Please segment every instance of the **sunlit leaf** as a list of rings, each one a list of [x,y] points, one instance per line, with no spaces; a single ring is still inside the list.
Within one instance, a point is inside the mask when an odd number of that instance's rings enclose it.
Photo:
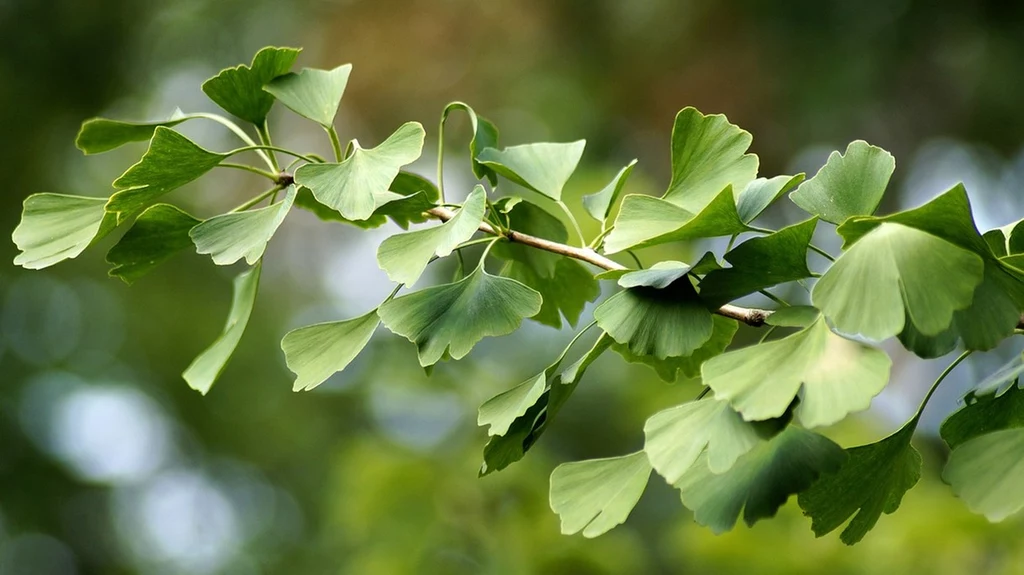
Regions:
[[[686,276],[690,269],[689,265],[682,262],[669,260],[656,263],[647,269],[628,271],[618,278],[617,282],[622,288],[650,287],[658,289],[665,289],[675,282]]]
[[[718,533],[731,530],[742,512],[745,523],[751,526],[759,520],[772,517],[790,496],[801,492],[809,487],[823,474],[836,471],[847,458],[843,449],[825,437],[791,425],[771,440],[760,444],[744,455],[725,473],[718,475],[712,473],[708,466],[708,456],[705,452],[674,485],[680,489],[683,504],[694,512],[694,520]]]
[[[460,102],[452,102],[442,112],[442,122],[446,121],[451,111],[460,110],[466,112],[469,117],[473,133],[469,146],[472,163],[472,169],[474,174],[478,179],[487,178],[493,187],[497,185],[497,175],[493,170],[478,161],[480,153],[486,148],[498,148],[498,130],[494,124],[485,118],[479,115],[467,104]]]
[[[161,126],[156,128],[148,150],[139,162],[131,167],[112,184],[121,190],[110,197],[106,207],[107,211],[116,213],[119,221],[142,209],[165,194],[198,178],[223,161],[228,155],[211,152],[204,149],[174,130]]]
[[[346,223],[364,229],[372,229],[384,225],[389,218],[402,229],[408,229],[410,224],[427,222],[430,218],[423,213],[436,206],[439,200],[439,190],[433,183],[418,175],[407,172],[399,172],[388,191],[374,194],[376,208],[371,216],[364,220],[349,220],[333,209],[319,202],[308,188],[300,187],[294,206],[314,213],[320,220]]]
[[[983,514],[992,522],[1001,521],[1024,508],[1024,490],[1019,489],[1024,479],[1024,427],[1012,427],[977,436],[963,443],[953,450],[942,474],[943,479],[951,485],[953,491],[973,512]]]
[[[493,148],[488,148],[481,151],[477,158],[480,163],[508,179],[518,184],[542,194],[556,201],[560,200],[563,187],[577,167],[584,151],[585,141],[581,140],[569,143],[538,143],[513,146],[500,150]]]
[[[540,310],[542,300],[538,293],[517,281],[490,275],[478,266],[473,272],[458,282],[432,287],[394,299],[382,305],[378,311],[383,322],[391,331],[408,339],[417,345],[419,360],[422,366],[434,365],[447,351],[453,359],[460,359],[469,353],[473,346],[484,337],[506,335],[518,328],[524,318],[532,316]]]
[[[730,123],[724,115],[704,115],[690,106],[680,111],[676,116],[672,132],[671,156],[672,160],[672,179],[663,199],[692,213],[700,212],[727,187],[737,191],[742,190],[757,176],[758,160],[756,155],[746,153],[753,139],[749,133]],[[730,196],[735,213],[735,200]]]
[[[585,538],[597,537],[624,522],[640,498],[647,484],[651,469],[644,452],[639,452],[624,456],[567,463],[558,466],[551,475],[550,506],[561,518],[561,533],[574,534],[582,531]]]
[[[293,73],[278,76],[264,86],[264,90],[294,112],[321,125],[325,128],[330,128],[333,124],[338,107],[343,96],[352,67],[350,63],[330,70],[324,70],[305,68],[297,74]]]
[[[178,111],[168,119],[163,121],[145,122],[129,122],[100,118],[94,118],[83,122],[75,142],[76,146],[86,154],[96,154],[110,151],[128,143],[146,141],[151,139],[157,127],[172,127],[190,119]]]
[[[840,527],[852,516],[851,520],[840,536],[841,540],[848,545],[856,544],[873,528],[883,513],[892,514],[897,510],[905,493],[917,483],[921,474],[922,458],[910,443],[917,422],[916,417],[900,430],[879,442],[847,449],[849,457],[836,473],[824,475],[807,490],[799,494],[798,501],[805,514],[812,518],[812,530],[820,537]]]
[[[776,310],[764,321],[768,325],[780,327],[807,327],[816,321],[820,315],[820,311],[814,307],[808,306],[789,306]]]
[[[599,222],[605,222],[609,217],[613,207],[625,184],[638,160],[634,159],[628,165],[621,169],[609,183],[597,193],[585,196],[581,199],[588,214]]]
[[[294,391],[311,390],[325,381],[335,373],[341,371],[359,354],[369,341],[380,321],[377,312],[373,311],[353,319],[316,324],[296,329],[286,334],[281,342],[288,368],[297,375],[293,386]]]
[[[251,66],[241,65],[225,69],[203,83],[202,88],[208,97],[226,111],[242,119],[259,126],[263,124],[274,102],[274,97],[263,89],[264,85],[277,77],[288,73],[301,50],[292,48],[264,47],[254,56]]]
[[[551,382],[551,378],[555,376],[560,362],[556,362],[537,375],[530,378],[514,387],[491,398],[481,405],[478,412],[478,426],[488,426],[488,436],[504,436],[516,420],[524,416],[530,408],[537,404],[548,389]]]
[[[795,417],[806,427],[824,426],[837,422],[849,413],[865,409],[887,383],[891,362],[884,351],[845,339],[831,332],[822,317],[808,327],[787,337],[724,353],[707,361],[701,368],[703,382],[714,390],[716,398],[727,400],[747,420],[764,420],[782,416],[798,393],[801,401],[795,411]]]
[[[745,223],[749,223],[755,219],[782,195],[804,181],[805,174],[801,173],[794,176],[777,176],[769,179],[765,178],[757,178],[750,182],[738,195],[736,199],[738,216]]]
[[[113,218],[105,212],[106,199],[46,193],[29,195],[24,202],[21,220],[11,236],[21,253],[14,258],[14,264],[29,269],[43,269],[64,260],[77,257],[95,240],[105,236],[114,226]]]
[[[199,254],[210,254],[215,264],[222,265],[230,265],[243,258],[252,266],[262,257],[268,243],[291,209],[297,192],[295,186],[290,186],[283,201],[263,208],[245,211],[228,213],[213,217],[192,228],[189,234]]]
[[[145,210],[135,221],[132,226],[108,252],[105,260],[113,266],[108,275],[120,278],[129,285],[179,252],[194,245],[188,232],[202,221],[192,216],[176,207],[168,204],[156,204]]]
[[[879,341],[900,333],[908,316],[920,333],[930,336],[939,334],[950,325],[955,311],[967,308],[972,302],[975,289],[983,280],[983,262],[980,257],[936,236],[901,224],[883,223],[859,240],[834,263],[814,287],[811,297],[814,303],[842,333],[857,334]]]
[[[191,388],[205,395],[219,377],[236,348],[244,332],[251,314],[258,288],[262,262],[258,262],[254,267],[237,276],[234,281],[232,302],[227,321],[222,333],[215,342],[197,357],[182,374],[185,380]]]
[[[380,245],[377,254],[378,263],[392,281],[410,286],[415,284],[433,257],[446,257],[460,244],[470,239],[478,229],[485,212],[486,194],[482,186],[477,185],[469,195],[461,208],[451,220],[430,228],[392,235],[384,240]]]
[[[654,369],[661,379],[670,383],[675,381],[680,370],[686,378],[700,377],[700,366],[707,360],[722,353],[731,342],[739,326],[737,321],[716,314],[713,318],[712,335],[705,343],[688,356],[659,359],[651,355],[636,355],[630,352],[628,347],[622,344],[613,344],[612,349],[621,355],[629,363],[642,363]]]
[[[368,149],[356,148],[349,157],[340,163],[328,163],[306,164],[295,172],[295,181],[311,190],[317,201],[339,212],[346,218],[352,220],[364,220],[370,217],[379,206],[377,196],[386,193],[402,167],[416,160],[420,155],[425,134],[421,124],[410,122],[403,125],[377,147]]]
[[[826,163],[815,176],[804,182],[790,196],[793,202],[806,211],[832,223],[841,224],[849,217],[872,214],[881,200],[895,167],[895,159],[887,151],[860,140],[849,143],[844,155],[836,151],[831,153]]]

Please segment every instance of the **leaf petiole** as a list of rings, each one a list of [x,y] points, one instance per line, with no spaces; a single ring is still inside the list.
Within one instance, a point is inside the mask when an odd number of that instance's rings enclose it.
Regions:
[[[254,167],[249,165],[229,162],[221,162],[218,167],[230,168],[237,169],[260,175],[274,181],[278,180],[278,175],[274,173]]]
[[[258,204],[268,197],[275,196],[284,187],[280,185],[277,185],[240,205],[229,212],[232,213],[244,211]]]
[[[580,227],[574,215],[565,203],[560,200],[556,201],[556,203],[562,210],[568,218],[572,225],[578,237],[581,247],[586,247],[587,243],[584,237]]]
[[[337,130],[332,126],[326,129],[327,130],[335,156],[337,162],[342,162],[344,158]]]

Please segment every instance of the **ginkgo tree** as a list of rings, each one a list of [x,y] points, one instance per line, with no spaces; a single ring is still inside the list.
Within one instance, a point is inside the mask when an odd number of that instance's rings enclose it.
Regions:
[[[142,158],[113,182],[114,192],[105,198],[44,193],[29,196],[12,239],[20,251],[14,263],[39,270],[73,257],[117,230],[119,236],[107,253],[111,275],[131,284],[183,250],[209,255],[215,266],[241,265],[223,332],[182,374],[189,387],[208,393],[242,339],[253,309],[266,247],[292,210],[308,210],[324,221],[372,229],[391,221],[404,229],[381,242],[376,257],[395,289],[362,315],[295,329],[281,343],[296,391],[313,389],[353,361],[381,325],[414,344],[419,363],[429,372],[439,361],[463,359],[482,338],[508,335],[529,319],[554,328],[577,325],[586,306],[608,291],[588,323],[548,367],[482,404],[477,421],[488,433],[480,475],[499,471],[524,457],[575,393],[591,363],[610,350],[626,361],[647,364],[664,379],[699,378],[705,387],[693,400],[649,416],[641,451],[560,465],[551,473],[551,507],[561,518],[563,533],[596,537],[626,520],[654,472],[675,487],[697,521],[717,532],[771,517],[793,495],[819,536],[843,527],[841,539],[850,545],[862,539],[884,513],[893,513],[921,475],[921,458],[911,442],[923,408],[947,374],[972,352],[989,350],[1020,332],[1024,298],[1024,225],[978,231],[965,187],[957,185],[917,208],[883,216],[875,215],[896,166],[892,154],[860,140],[852,142],[814,174],[761,176],[749,133],[720,116],[685,108],[676,116],[671,137],[671,181],[662,197],[627,193],[635,159],[573,209],[562,196],[585,151],[585,140],[500,146],[498,128],[464,102],[453,102],[440,114],[436,181],[404,169],[421,156],[426,132],[417,122],[407,122],[374,146],[342,140],[333,124],[353,66],[292,71],[299,49],[267,47],[246,64],[223,70],[202,85],[205,94],[231,116],[179,112],[167,120],[139,123],[94,118],[83,123],[76,144],[86,154],[103,153],[133,142],[149,142]],[[978,384],[940,430],[951,452],[942,476],[969,508],[997,522],[1024,507],[1024,394],[1016,382],[1024,368],[1020,359]],[[889,381],[891,360],[877,344],[892,337],[922,359],[961,352],[928,391],[915,415],[895,433],[872,444],[842,447],[818,431],[870,406]],[[163,201],[166,194],[218,168],[245,170],[267,179],[269,188],[234,209],[203,219]],[[447,199],[443,184],[445,125],[454,113],[469,116],[468,162],[478,182],[459,204]],[[266,118],[276,103],[323,128],[334,158],[273,146]],[[730,237],[725,253],[708,252],[696,261],[664,260],[642,269],[634,249],[712,237]],[[204,149],[175,129],[189,121],[216,121],[240,140],[238,147],[223,152]],[[775,231],[754,224],[768,207],[787,198],[808,215],[804,221]],[[450,283],[422,286],[429,264],[456,255],[458,274]],[[808,290],[805,305],[789,305],[768,290],[792,282]],[[836,232],[844,243],[837,257],[811,243],[818,229]],[[758,344],[738,347],[731,343],[741,323],[765,330]],[[775,310],[736,306],[736,300],[757,292],[776,302]],[[574,214],[584,212],[601,226],[595,237],[586,237]],[[246,151],[257,165],[232,161]],[[812,273],[808,258],[828,269]]]

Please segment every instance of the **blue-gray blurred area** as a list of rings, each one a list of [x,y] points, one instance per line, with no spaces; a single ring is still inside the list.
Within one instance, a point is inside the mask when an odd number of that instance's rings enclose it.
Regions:
[[[596,540],[562,536],[547,503],[548,474],[559,462],[625,453],[640,446],[646,416],[694,397],[695,383],[663,384],[652,372],[609,355],[596,364],[556,424],[525,460],[501,473],[477,479],[485,433],[474,424],[477,405],[540,370],[572,334],[528,323],[514,336],[483,341],[464,362],[440,364],[428,380],[408,342],[381,330],[355,363],[312,393],[295,393],[278,344],[286,330],[318,321],[351,317],[375,306],[391,288],[374,260],[376,246],[394,227],[366,232],[294,212],[269,247],[257,307],[235,358],[207,397],[192,392],[178,376],[224,325],[233,273],[195,254],[180,256],[130,287],[107,277],[103,256],[113,239],[42,273],[0,264],[0,574],[261,574],[382,573],[587,574],[646,573],[1024,573],[1024,525],[1015,517],[995,526],[970,514],[937,478],[945,453],[931,434],[965,388],[1004,361],[1005,348],[963,366],[929,409],[919,444],[926,460],[923,480],[858,547],[844,547],[834,535],[816,540],[792,500],[774,520],[717,537],[695,524],[672,490],[655,477],[627,524]],[[830,152],[859,137],[894,152],[898,166],[883,211],[914,206],[963,179],[983,230],[1024,216],[1024,4],[1001,2],[681,1],[265,0],[0,0],[0,151],[3,185],[0,231],[15,228],[24,196],[43,191],[100,196],[111,193],[110,182],[145,151],[144,143],[86,159],[72,144],[80,121],[96,115],[133,119],[164,118],[175,110],[216,111],[199,86],[221,68],[245,62],[263,45],[304,46],[300,64],[322,68],[350,62],[355,66],[337,123],[343,137],[374,145],[406,120],[422,121],[434,143],[439,112],[450,100],[465,100],[500,126],[505,144],[588,139],[584,164],[570,184],[569,202],[596,190],[633,157],[641,159],[629,191],[659,193],[667,185],[669,134],[674,113],[686,105],[721,114],[752,132],[763,175],[814,171]],[[923,362],[887,344],[896,361],[891,385],[868,412],[827,432],[846,446],[876,440],[897,427],[915,408],[927,385],[949,360]],[[257,176],[221,169],[170,197],[201,216],[212,216],[263,190]],[[270,116],[276,144],[324,153],[331,149],[324,135],[279,106]],[[449,130],[447,187],[457,199],[471,184],[465,156],[469,127],[460,119]],[[233,147],[228,134],[212,124],[188,126],[186,133],[213,149]],[[641,255],[691,261],[703,246],[673,246]],[[765,224],[780,226],[800,216],[790,205],[769,211]],[[430,143],[413,170],[431,176],[437,148]],[[443,281],[454,269],[438,264],[431,281]],[[16,248],[4,241],[0,259],[11,263]],[[737,341],[753,341],[754,330],[743,328]],[[797,285],[786,297],[807,297]]]

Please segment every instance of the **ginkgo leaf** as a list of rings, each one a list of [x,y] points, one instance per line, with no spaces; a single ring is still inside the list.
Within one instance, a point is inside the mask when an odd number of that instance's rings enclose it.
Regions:
[[[693,401],[661,411],[648,419],[644,426],[645,441],[644,450],[655,470],[670,484],[676,483],[693,465],[702,453],[706,453],[706,463],[711,473],[720,474],[729,470],[740,457],[772,436],[763,432],[754,424],[744,421],[742,417],[730,408],[727,402],[711,399]]]
[[[560,243],[565,243],[569,237],[564,224],[558,219],[537,205],[518,198],[501,198],[497,208],[508,214],[508,219],[511,229],[522,233]],[[546,279],[553,276],[558,263],[564,256],[535,248],[516,242],[502,242],[495,245],[491,252],[496,256],[505,260],[514,260],[529,266],[536,275]]]
[[[488,426],[488,436],[504,436],[516,420],[524,416],[530,408],[537,404],[543,395],[548,391],[551,380],[555,375],[561,362],[557,361],[539,374],[530,378],[514,387],[491,398],[482,404],[479,409],[477,422],[479,426]]]
[[[337,211],[350,220],[364,220],[370,217],[379,205],[375,199],[377,195],[387,192],[392,182],[399,173],[400,168],[416,160],[421,152],[425,133],[420,123],[410,122],[401,126],[387,139],[375,148],[367,149],[356,147],[350,156],[340,163],[316,163],[303,165],[295,172],[295,181],[300,185],[308,187],[319,202]]]
[[[114,226],[114,221],[105,211],[106,199],[46,193],[29,195],[24,201],[21,220],[11,236],[20,252],[14,259],[14,264],[29,269],[43,269],[64,260],[77,257],[94,241],[106,235]]]
[[[608,219],[615,203],[638,160],[634,159],[626,166],[620,170],[606,186],[596,193],[584,196],[582,200],[587,213],[597,221],[603,223]]]
[[[733,190],[742,190],[757,176],[758,160],[756,155],[746,153],[752,141],[749,133],[730,123],[724,115],[704,115],[690,106],[680,111],[676,116],[672,132],[671,156],[672,160],[672,179],[663,199],[692,213],[700,212],[727,187]],[[734,199],[730,198],[735,212]]]
[[[107,253],[106,261],[114,266],[109,272],[110,277],[119,277],[129,285],[179,252],[193,245],[189,231],[201,222],[192,216],[176,207],[168,204],[155,204],[141,213],[131,227]]]
[[[798,393],[801,401],[795,411],[795,417],[806,427],[830,425],[842,419],[849,413],[865,409],[887,383],[891,362],[884,351],[845,339],[831,332],[822,317],[808,327],[787,337],[724,353],[705,362],[701,370],[703,382],[714,390],[716,398],[726,400],[747,420],[764,420],[782,416]]]
[[[529,319],[559,329],[562,325],[562,317],[572,326],[576,325],[587,303],[594,301],[600,296],[601,292],[599,285],[587,268],[573,260],[562,257],[557,262],[553,273],[549,278],[539,275],[534,267],[519,260],[510,260],[501,268],[500,275],[521,282],[541,294],[543,301],[540,311]]]
[[[233,115],[261,127],[274,103],[274,97],[263,89],[264,85],[277,77],[288,73],[302,49],[290,48],[264,47],[254,56],[251,66],[240,65],[222,70],[215,76],[205,81],[202,86],[203,92],[223,109]]]
[[[720,354],[726,349],[731,342],[739,326],[737,321],[716,314],[713,318],[712,335],[705,343],[688,356],[659,359],[651,355],[633,355],[627,346],[617,343],[612,345],[612,349],[621,355],[629,363],[642,363],[654,369],[661,379],[670,383],[675,381],[680,370],[686,378],[695,378],[700,376],[700,366],[710,358]]]
[[[831,532],[853,517],[840,536],[841,540],[848,545],[856,544],[873,528],[883,513],[892,514],[897,510],[905,493],[917,483],[921,474],[922,458],[910,444],[917,422],[916,417],[898,431],[879,442],[847,449],[849,457],[836,473],[823,476],[807,490],[799,494],[798,501],[805,514],[812,518],[812,529],[818,538]]]
[[[882,223],[843,253],[816,284],[812,292],[812,301],[833,323],[840,332],[859,335],[880,341],[900,333],[908,316],[922,335],[938,335],[950,325],[955,311],[967,308],[972,302],[975,289],[983,279],[983,262],[980,257],[936,236],[901,224]]]
[[[807,327],[816,321],[820,316],[820,311],[812,306],[787,306],[774,311],[765,321],[767,325],[779,327]]]
[[[744,223],[749,223],[754,220],[783,194],[792,189],[804,181],[805,173],[800,173],[794,176],[788,176],[784,175],[771,178],[757,178],[752,181],[736,196],[737,214]]]
[[[978,385],[978,389],[967,394],[964,400],[965,406],[948,417],[940,426],[940,434],[951,450],[955,449],[970,440],[993,431],[1024,427],[1024,391],[1018,383],[1018,377],[1024,369],[1018,354],[1009,365],[1012,369],[1001,369]],[[1005,382],[1011,385],[1004,386]]]
[[[262,257],[268,243],[291,209],[297,192],[295,186],[290,186],[283,201],[263,208],[219,215],[209,219],[192,228],[189,234],[199,254],[210,254],[216,265],[230,265],[243,258],[252,266]]]
[[[1015,427],[992,432],[970,439],[952,451],[941,478],[951,485],[954,494],[965,502],[971,511],[985,515],[991,522],[1001,521],[1024,508],[1024,492],[1019,488],[1024,480],[1024,428]]]
[[[157,127],[173,127],[191,118],[177,111],[168,120],[149,122],[129,122],[100,118],[93,118],[83,122],[75,141],[76,146],[87,155],[106,152],[117,148],[128,143],[146,141],[151,139]]]
[[[333,124],[337,110],[344,93],[352,67],[350,63],[328,70],[305,68],[297,74],[293,73],[276,76],[262,88],[295,113],[320,124],[325,128],[330,128]]]
[[[818,220],[813,218],[804,222],[787,227],[766,236],[749,239],[725,254],[724,258],[732,267],[709,272],[700,282],[701,296],[710,306],[718,306],[771,286],[810,277],[811,273],[806,264],[806,253]]]
[[[293,391],[312,390],[337,372],[341,371],[359,354],[369,341],[380,321],[377,312],[373,311],[353,319],[315,324],[289,331],[280,342],[288,367],[296,376]]]
[[[706,343],[711,336],[713,325],[711,313],[700,300],[684,271],[682,276],[663,289],[642,285],[625,289],[608,298],[595,309],[594,316],[599,325],[617,342],[626,346],[633,355],[651,355],[659,359],[689,355]],[[620,284],[635,274],[644,272],[634,272],[619,279]],[[647,281],[660,284],[657,278],[653,277]],[[674,274],[675,270],[660,270],[665,273]]]
[[[647,485],[651,468],[643,451],[624,456],[567,463],[558,466],[551,474],[550,503],[551,509],[561,517],[561,532],[566,535],[581,532],[587,538],[597,537],[624,522],[640,498]]]
[[[622,288],[650,287],[658,289],[665,289],[678,280],[686,276],[690,269],[689,265],[682,262],[668,260],[656,263],[647,269],[626,272],[618,278],[617,282]]]
[[[473,133],[469,146],[473,173],[478,179],[487,178],[493,187],[497,185],[497,175],[492,169],[479,162],[479,155],[485,149],[498,147],[498,131],[495,125],[485,118],[479,115],[468,105],[462,102],[451,102],[444,110],[442,114],[442,123],[446,122],[448,117],[453,110],[461,110],[466,112],[469,117]]]
[[[585,139],[569,143],[540,143],[511,146],[501,150],[490,148],[482,150],[477,158],[480,163],[508,179],[518,184],[542,194],[556,201],[560,201],[563,187],[575,170],[582,156],[585,146]]]
[[[726,187],[696,214],[662,199],[636,194],[625,195],[612,231],[605,240],[605,253],[614,253],[628,249],[641,248],[670,242],[738,234],[748,230],[737,214],[732,189]]]
[[[116,213],[119,222],[167,193],[200,177],[225,159],[228,155],[207,151],[173,129],[161,126],[156,128],[148,150],[139,162],[131,167],[112,184],[121,190],[110,197],[106,207],[107,211]]]
[[[399,297],[384,304],[377,310],[382,320],[391,331],[408,339],[417,345],[419,360],[422,366],[433,365],[447,353],[456,361],[467,355],[474,345],[484,337],[507,335],[519,327],[523,319],[538,313],[542,302],[539,293],[516,281],[491,275],[478,266],[473,272],[458,282],[432,287]]]
[[[832,223],[841,224],[849,217],[872,214],[881,200],[895,167],[895,159],[887,151],[860,140],[849,143],[845,155],[833,150],[824,166],[810,179],[801,184],[790,196],[792,201],[806,211]]]
[[[431,218],[424,213],[436,205],[440,198],[438,188],[431,182],[421,176],[407,172],[400,172],[392,182],[388,191],[374,194],[374,202],[377,207],[369,218],[362,220],[349,220],[333,209],[319,202],[308,188],[300,187],[294,206],[314,213],[320,220],[339,222],[353,225],[363,229],[372,229],[382,226],[390,219],[404,230],[414,223],[423,223]]]
[[[697,522],[710,528],[717,534],[731,530],[742,512],[745,523],[750,527],[759,520],[772,517],[790,496],[801,492],[809,487],[823,474],[835,472],[847,458],[843,449],[825,437],[791,425],[771,440],[759,444],[739,459],[724,474],[714,475],[708,467],[708,456],[705,452],[673,486],[680,488],[682,503],[694,512],[694,517]]]
[[[446,257],[460,244],[470,239],[478,229],[485,212],[486,193],[482,185],[477,185],[469,195],[461,208],[452,219],[439,225],[426,229],[392,235],[384,240],[378,248],[377,257],[379,265],[393,282],[404,284],[408,287],[415,284],[433,257]]]
[[[233,283],[233,298],[226,324],[221,335],[189,365],[182,375],[191,388],[205,395],[219,377],[236,348],[244,332],[251,314],[258,288],[261,271],[261,261],[254,266],[236,277]]]

